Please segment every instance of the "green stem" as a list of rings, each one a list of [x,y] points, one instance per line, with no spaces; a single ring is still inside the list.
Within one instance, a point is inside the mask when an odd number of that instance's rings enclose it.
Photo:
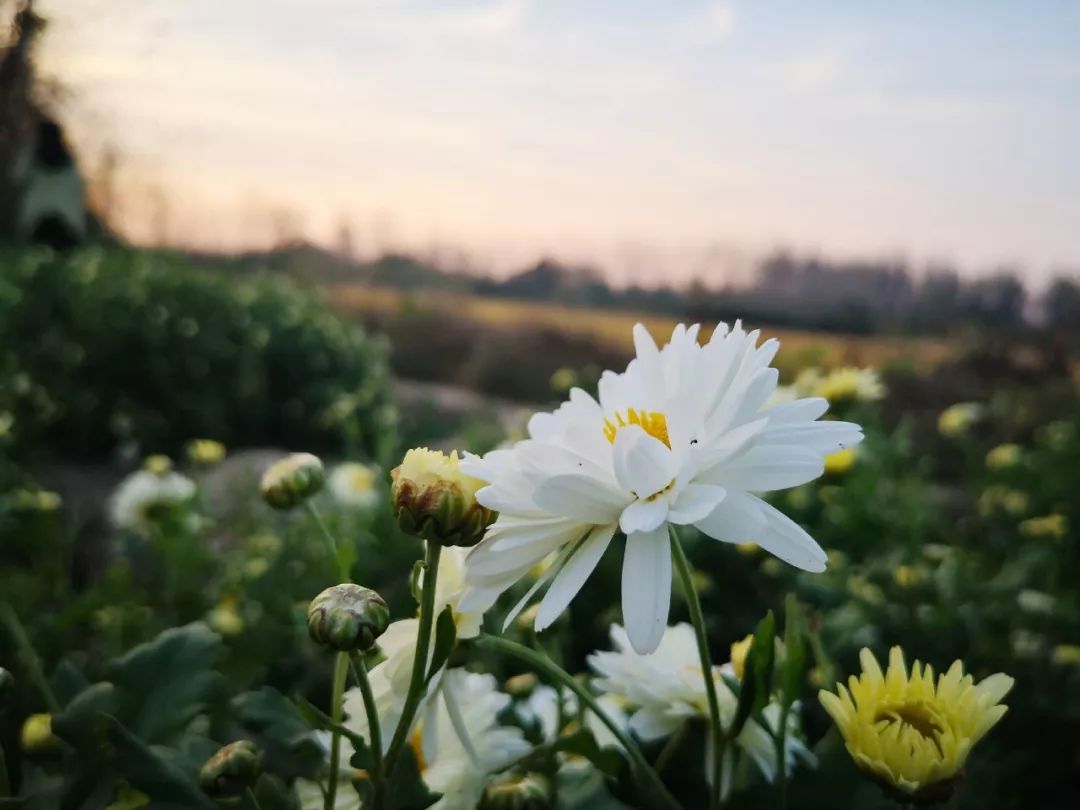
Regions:
[[[330,554],[332,563],[338,571],[341,581],[350,582],[350,572],[339,556],[336,541],[326,525],[319,511],[310,498],[304,501],[307,510],[317,524],[326,543]]]
[[[369,733],[369,742],[376,768],[380,768],[382,760],[382,744],[380,720],[369,679],[366,664],[361,654],[353,653],[353,670],[359,686],[368,723]]]
[[[331,771],[324,804],[325,810],[334,810],[336,799],[337,784],[340,767],[340,758],[341,736],[339,728],[343,720],[343,699],[348,671],[349,657],[347,653],[339,652],[336,657],[333,678],[331,712],[335,726],[332,730],[330,755],[331,761]]]
[[[37,688],[49,712],[55,714],[61,712],[61,707],[48,683],[40,664],[39,658],[13,608],[6,602],[0,602],[0,620],[6,627],[19,652],[20,656],[29,676]]]
[[[776,735],[778,795],[779,810],[787,810],[787,775],[786,739],[787,721],[791,706],[786,696],[781,709],[779,720],[780,725]]]
[[[256,796],[251,788],[247,787],[245,790],[245,795],[253,810],[261,810],[261,807]]]
[[[709,651],[704,617],[698,596],[692,580],[691,568],[674,527],[669,525],[671,547],[673,560],[687,604],[695,634],[705,686],[710,718],[710,730],[712,741],[712,783],[710,793],[710,807],[714,810],[720,806],[720,797],[722,761],[726,739],[720,717],[719,703]]]
[[[680,746],[687,732],[688,724],[684,722],[673,735],[670,736],[654,763],[654,768],[657,773],[661,774]]]
[[[368,723],[369,735],[369,742],[373,763],[371,777],[374,791],[373,802],[375,810],[379,810],[382,806],[383,785],[382,772],[382,764],[383,760],[381,727],[377,708],[368,676],[366,664],[362,655],[353,653],[353,670],[359,686]]]
[[[571,691],[604,723],[621,745],[630,759],[641,783],[655,796],[655,802],[647,806],[669,810],[681,810],[681,806],[667,789],[631,737],[613,721],[587,689],[548,658],[518,643],[496,636],[482,634],[473,641],[478,646],[496,652],[501,652],[517,658]]]
[[[393,773],[397,759],[410,731],[426,687],[426,672],[428,665],[428,652],[432,633],[438,566],[441,548],[438,544],[427,541],[426,547],[417,644],[414,656],[409,687],[401,716],[385,758],[383,776],[390,777]]]
[[[2,746],[0,746],[0,799],[7,799],[11,794],[10,780],[6,764],[5,754]]]

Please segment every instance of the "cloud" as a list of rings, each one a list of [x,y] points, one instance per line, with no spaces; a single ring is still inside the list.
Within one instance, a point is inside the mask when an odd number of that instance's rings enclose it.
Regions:
[[[781,75],[785,82],[794,89],[801,92],[815,92],[823,90],[835,84],[843,76],[846,66],[846,59],[841,52],[828,50],[803,55],[784,62],[781,66]]]
[[[716,2],[711,2],[680,21],[675,28],[676,38],[684,44],[696,46],[706,46],[719,44],[727,40],[734,29],[736,17],[732,4],[726,0]]]

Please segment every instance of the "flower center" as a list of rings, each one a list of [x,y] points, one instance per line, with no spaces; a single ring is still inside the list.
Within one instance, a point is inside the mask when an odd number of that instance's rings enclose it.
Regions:
[[[660,441],[670,448],[670,443],[666,418],[663,413],[629,408],[624,413],[616,412],[614,416],[615,422],[605,418],[603,432],[609,442],[614,443],[618,430],[629,425],[636,425],[642,428],[646,433]]]
[[[900,723],[902,727],[907,727],[912,729],[925,739],[937,743],[937,735],[943,731],[941,724],[930,709],[921,703],[906,703],[891,707],[885,707],[879,710],[874,718],[875,722]]]

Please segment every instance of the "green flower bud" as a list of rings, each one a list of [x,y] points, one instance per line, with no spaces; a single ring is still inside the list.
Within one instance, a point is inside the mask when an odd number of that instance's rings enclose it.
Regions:
[[[23,751],[27,754],[33,756],[47,755],[59,751],[62,742],[52,732],[51,715],[46,713],[30,715],[23,724],[20,735],[20,744]]]
[[[203,765],[199,777],[199,784],[204,793],[215,799],[235,797],[244,793],[245,789],[253,786],[261,773],[260,755],[254,743],[248,740],[241,740],[223,746]]]
[[[497,515],[476,501],[475,494],[486,483],[464,473],[460,468],[456,451],[448,455],[422,447],[408,451],[400,466],[392,471],[392,504],[399,526],[405,531],[443,546],[474,546],[482,539],[487,528]]]
[[[352,583],[346,583],[328,588],[315,597],[310,604],[307,618],[309,633],[316,642],[341,651],[367,651],[373,646],[377,638],[383,634],[389,625],[390,615],[388,606],[379,594],[372,590]]]
[[[486,788],[478,806],[478,810],[548,810],[552,802],[552,792],[550,783],[544,775],[533,773],[511,775],[490,783]]]
[[[294,453],[270,466],[263,475],[260,487],[263,500],[273,508],[285,510],[293,508],[322,489],[325,482],[325,473],[322,462],[315,456],[309,453]]]

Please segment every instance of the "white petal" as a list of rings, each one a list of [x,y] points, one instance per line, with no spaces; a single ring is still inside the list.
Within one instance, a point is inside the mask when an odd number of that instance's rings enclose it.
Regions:
[[[533,496],[537,505],[551,513],[575,518],[594,524],[608,524],[614,522],[629,499],[621,496],[612,488],[605,486],[596,479],[585,475],[557,475],[540,483],[536,488]]]
[[[685,487],[669,510],[667,518],[669,522],[681,525],[692,523],[703,519],[713,512],[727,494],[724,487],[712,485],[695,483]]]
[[[758,443],[762,445],[799,445],[824,455],[859,445],[863,438],[861,427],[853,423],[837,421],[796,422],[773,424],[770,420],[769,425],[762,433]]]
[[[753,447],[741,456],[700,476],[705,482],[737,487],[747,491],[764,492],[797,486],[820,477],[824,471],[824,463],[821,455],[805,447],[781,445],[763,445]]]
[[[640,498],[645,498],[658,492],[668,486],[677,472],[672,454],[668,447],[636,425],[629,425],[618,430],[614,444],[613,463],[616,479],[620,487]]]
[[[736,543],[754,540],[761,534],[766,524],[764,512],[759,506],[760,500],[737,490],[729,490],[723,501],[705,518],[696,522],[695,526],[706,535],[725,542]]]
[[[763,415],[769,416],[770,424],[784,422],[799,422],[816,420],[828,410],[829,401],[820,397],[809,397],[785,403],[779,404],[764,411]]]
[[[642,656],[652,653],[658,646],[666,628],[670,605],[671,587],[671,558],[667,527],[662,526],[653,532],[632,534],[627,536],[622,572],[622,609],[624,624],[633,649]]]
[[[582,545],[566,562],[555,578],[540,605],[536,620],[536,628],[539,632],[549,626],[561,614],[592,572],[612,539],[615,529],[614,525],[596,527]]]
[[[634,532],[651,532],[666,521],[669,507],[666,498],[660,497],[653,500],[636,500],[626,507],[621,514],[619,524],[620,530],[629,535]]]
[[[805,530],[777,509],[756,498],[767,523],[765,531],[754,538],[755,542],[762,548],[795,567],[812,572],[823,572],[826,567],[827,555]]]

